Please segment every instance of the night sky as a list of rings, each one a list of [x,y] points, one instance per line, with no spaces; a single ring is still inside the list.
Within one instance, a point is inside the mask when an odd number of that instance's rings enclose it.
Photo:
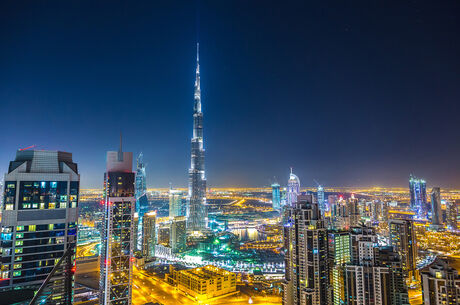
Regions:
[[[80,169],[82,187],[102,187],[106,150],[117,150],[119,133],[123,131],[125,151],[144,152],[147,167],[147,183],[149,187],[186,186],[190,155],[196,40],[200,42],[201,75],[205,136],[207,178],[209,186],[267,186],[276,178],[280,184],[286,185],[290,165],[300,178],[302,186],[314,186],[314,178],[326,186],[407,186],[409,173],[426,179],[429,186],[460,187],[460,1],[229,1],[149,1],[2,1],[0,5],[0,172],[4,173],[18,148],[36,144],[39,149],[71,151]]]

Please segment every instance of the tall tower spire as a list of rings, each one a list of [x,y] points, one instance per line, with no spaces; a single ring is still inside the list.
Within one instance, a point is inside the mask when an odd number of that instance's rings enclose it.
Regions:
[[[197,59],[196,68],[196,76],[195,83],[194,98],[195,102],[194,107],[194,112],[201,112],[201,96],[200,79],[200,75],[199,56],[199,43],[197,43],[197,56],[196,61]]]
[[[191,142],[191,166],[189,170],[189,189],[187,205],[187,228],[189,232],[202,233],[206,228],[206,221],[207,217],[206,206],[206,184],[204,158],[203,131],[203,115],[201,107],[200,71],[199,60],[199,43],[197,43],[197,55],[196,77],[194,89],[194,102],[193,125],[193,136]]]

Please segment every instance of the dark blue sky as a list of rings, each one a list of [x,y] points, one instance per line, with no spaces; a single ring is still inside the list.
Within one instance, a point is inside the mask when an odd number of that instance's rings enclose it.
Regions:
[[[70,151],[80,166],[82,187],[102,187],[106,150],[117,150],[119,131],[123,131],[126,151],[145,152],[149,187],[165,187],[170,182],[178,186],[187,185],[187,170],[190,164],[195,47],[198,22],[201,58],[207,177],[210,186],[267,186],[275,175],[281,184],[286,184],[289,167],[293,166],[303,186],[312,186],[314,178],[327,186],[364,186],[371,185],[406,186],[409,173],[426,178],[429,185],[460,187],[460,32],[460,5],[457,1],[214,1],[201,1],[197,23],[197,3],[191,1],[1,1],[0,8],[0,121],[1,126],[0,171],[5,172],[17,149],[34,144],[39,148]]]

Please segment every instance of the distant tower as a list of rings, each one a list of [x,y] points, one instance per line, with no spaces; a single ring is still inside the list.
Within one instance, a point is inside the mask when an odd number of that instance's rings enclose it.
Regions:
[[[178,190],[176,190],[171,187],[169,191],[169,217],[173,217],[182,216],[182,192]]]
[[[320,185],[318,183],[317,190],[317,199],[319,207],[323,214],[325,213],[326,209],[326,205],[324,192],[324,188]]]
[[[191,142],[191,167],[189,171],[189,187],[187,204],[187,230],[190,232],[202,233],[206,229],[207,223],[206,198],[206,185],[205,170],[203,136],[203,115],[201,107],[200,71],[199,60],[199,44],[197,44],[197,60],[196,75],[194,95],[193,133],[193,135]]]
[[[283,305],[324,305],[328,304],[329,276],[327,260],[328,252],[328,239],[327,230],[324,221],[317,205],[314,201],[312,195],[302,195],[295,199],[298,199],[295,206],[287,209],[288,221],[284,226],[284,242],[286,251],[285,256],[285,277],[283,301]]]
[[[155,254],[156,233],[156,212],[150,212],[143,215],[143,224],[142,226],[143,230],[142,249],[142,254],[145,258],[149,260],[154,258]]]
[[[300,181],[298,177],[292,172],[292,167],[291,170],[290,176],[288,181],[287,192],[287,207],[294,207],[296,202],[297,202],[297,197],[300,193]]]
[[[447,207],[446,211],[447,217],[447,223],[448,229],[453,230],[457,230],[458,226],[457,225],[457,219],[458,211],[457,204],[457,200],[453,202],[447,202]]]
[[[274,210],[280,210],[281,206],[281,202],[280,185],[276,182],[271,185],[272,189],[272,206]]]
[[[359,208],[358,199],[353,197],[355,196],[352,193],[352,197],[348,199],[348,207],[347,207],[349,218],[349,222],[351,227],[353,227],[358,226],[361,220],[361,216]]]
[[[399,255],[401,259],[403,271],[406,278],[410,281],[418,279],[418,272],[416,268],[417,254],[417,247],[416,236],[413,222],[412,220],[396,219],[390,219],[389,224],[390,244]]]
[[[99,304],[108,305],[122,304],[127,305],[131,305],[132,285],[133,276],[132,271],[134,243],[134,225],[133,221],[135,206],[135,174],[132,170],[133,154],[130,152],[123,152],[120,140],[120,147],[118,152],[114,151],[107,152],[107,170],[104,176],[104,202],[105,208],[103,221],[104,225],[101,240],[100,271],[100,287]]]
[[[416,212],[418,217],[422,218],[426,218],[427,214],[430,210],[430,206],[427,202],[426,187],[426,182],[422,179],[418,179],[411,175],[409,182],[410,196],[410,200],[411,208]]]
[[[136,178],[135,183],[136,187],[135,191],[136,203],[136,212],[140,212],[141,205],[142,206],[148,204],[148,202],[146,192],[146,170],[145,165],[143,159],[143,154],[142,152],[138,155],[137,159]]]
[[[442,214],[441,205],[441,192],[439,187],[433,187],[431,194],[432,219],[432,225],[433,229],[441,229],[443,226]]]
[[[183,216],[176,216],[171,219],[170,238],[170,246],[172,250],[173,253],[180,253],[185,251],[186,249],[186,218]]]

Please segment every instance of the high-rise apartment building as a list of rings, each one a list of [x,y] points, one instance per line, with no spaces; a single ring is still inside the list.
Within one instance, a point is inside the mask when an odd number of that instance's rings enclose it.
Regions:
[[[193,131],[193,137],[191,141],[191,167],[189,171],[189,188],[187,202],[187,230],[193,234],[200,234],[206,230],[207,224],[206,195],[206,183],[205,170],[203,134],[203,115],[201,105],[200,73],[199,56],[199,45],[197,45],[197,60],[196,75],[194,95]]]
[[[439,187],[433,187],[431,194],[431,199],[432,221],[432,227],[435,229],[439,229],[443,227],[443,223],[441,205],[441,192]]]
[[[419,276],[416,268],[417,252],[417,247],[416,236],[413,222],[412,220],[394,219],[389,219],[389,230],[390,244],[399,255],[401,259],[404,274],[408,281],[417,280]]]
[[[428,305],[455,305],[460,304],[460,277],[456,269],[449,265],[448,260],[443,258],[437,258],[435,262],[425,269],[421,274],[422,282],[423,304]]]
[[[0,250],[1,256],[0,289],[16,289],[27,288],[38,289],[66,251],[71,251],[71,255],[67,256],[47,285],[50,289],[47,294],[48,300],[41,298],[40,302],[48,304],[73,304],[73,295],[75,255],[77,236],[79,177],[77,164],[73,162],[71,153],[56,151],[34,150],[18,150],[15,160],[10,162],[8,170],[4,180],[4,204],[2,209],[1,230],[1,243]]]
[[[404,281],[401,264],[397,253],[393,252],[392,248],[378,248],[377,236],[371,228],[360,227],[358,228],[353,228],[351,234],[352,254],[351,263],[345,266],[344,280],[345,284],[345,299],[344,304],[361,305],[409,305],[407,291]]]
[[[185,251],[186,249],[186,240],[187,236],[186,233],[186,218],[183,216],[176,216],[171,219],[170,240],[170,246],[172,250],[173,253],[180,253]]]
[[[132,275],[134,243],[134,225],[133,220],[136,200],[134,187],[135,183],[135,174],[132,169],[133,156],[131,152],[123,152],[121,144],[118,152],[112,151],[107,152],[107,170],[104,176],[104,203],[105,207],[101,240],[100,271],[100,287],[99,304],[108,305],[130,305],[132,292]]]
[[[156,212],[151,212],[144,214],[142,228],[143,228],[142,241],[142,253],[143,257],[149,260],[153,259],[155,255],[156,233]]]
[[[283,305],[325,305],[328,301],[329,281],[328,260],[327,230],[319,208],[312,195],[302,195],[297,198],[297,203],[292,207],[287,210],[288,222],[285,224],[284,241],[286,251],[285,256],[285,277],[283,301]]]
[[[394,251],[392,247],[380,247],[378,251],[378,264],[388,268],[389,274],[388,280],[385,286],[387,291],[389,305],[409,305],[408,291],[402,267],[402,263],[399,254]]]
[[[181,191],[170,188],[169,193],[169,217],[172,217],[183,216],[182,211],[182,193]]]
[[[281,206],[281,201],[280,186],[278,183],[274,183],[271,185],[272,189],[272,206],[274,210],[280,210]]]
[[[416,213],[418,217],[422,218],[426,218],[427,215],[430,209],[430,205],[427,201],[426,188],[426,182],[422,179],[418,179],[411,175],[409,180],[410,198],[410,203],[411,207]]]
[[[300,193],[300,181],[298,177],[292,172],[292,167],[289,178],[286,193],[286,204],[288,208],[293,207],[294,207],[297,201],[297,198]]]

